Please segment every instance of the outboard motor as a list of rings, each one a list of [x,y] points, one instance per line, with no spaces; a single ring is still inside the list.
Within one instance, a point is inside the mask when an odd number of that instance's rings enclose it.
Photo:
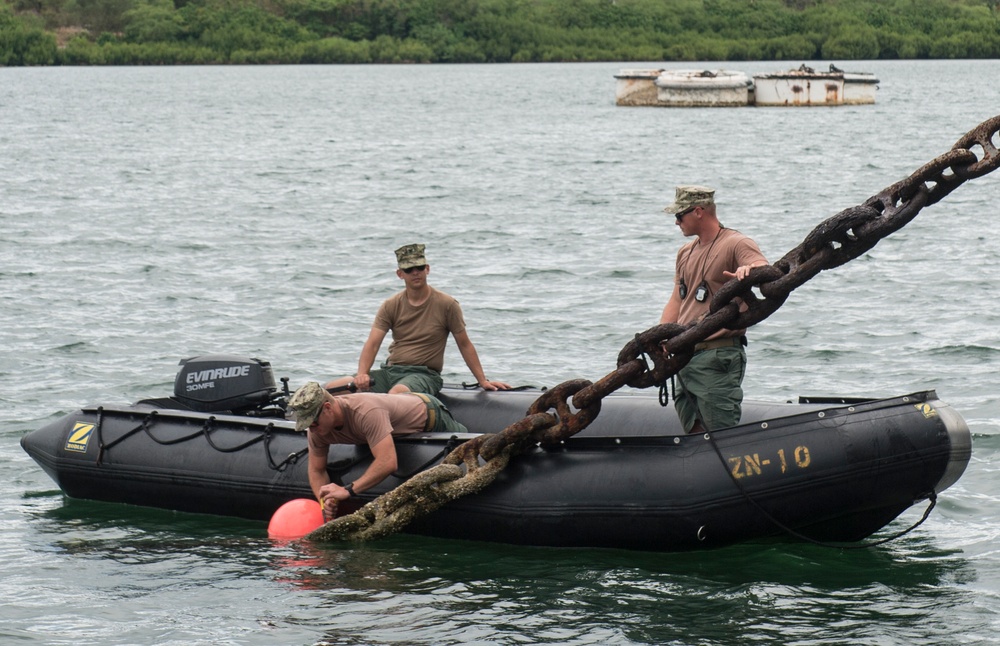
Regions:
[[[269,404],[277,391],[270,362],[236,355],[212,354],[180,360],[181,368],[175,380],[174,398],[192,410],[203,412],[213,412],[230,411],[236,413],[255,409]]]

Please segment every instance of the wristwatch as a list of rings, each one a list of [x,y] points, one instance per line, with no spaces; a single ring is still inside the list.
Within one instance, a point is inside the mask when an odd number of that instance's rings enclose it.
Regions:
[[[353,483],[354,482],[344,485],[344,489],[348,492],[350,497],[355,497],[356,495],[353,488]]]

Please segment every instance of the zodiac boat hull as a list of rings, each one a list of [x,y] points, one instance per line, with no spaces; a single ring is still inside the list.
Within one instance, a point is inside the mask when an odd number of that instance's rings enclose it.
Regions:
[[[672,407],[661,407],[654,392],[615,393],[604,399],[602,412],[590,427],[556,446],[536,446],[514,459],[493,483],[480,493],[454,501],[408,526],[407,531],[431,536],[543,546],[605,547],[669,551],[714,547],[780,534],[789,529],[820,541],[857,541],[873,534],[914,504],[944,490],[961,476],[971,456],[971,433],[962,417],[930,391],[881,400],[825,401],[790,404],[745,403],[742,425],[707,435],[682,435]],[[305,438],[285,419],[178,410],[158,405],[169,400],[151,400],[130,406],[88,407],[75,411],[21,438],[22,446],[69,497],[264,520],[288,499],[313,497],[308,484]],[[397,440],[399,470],[376,488],[341,506],[347,513],[439,461],[451,447],[479,433],[496,431],[521,418],[539,391],[485,392],[446,387],[440,398],[470,430],[468,437],[426,433]],[[327,466],[334,482],[351,482],[362,474],[372,459],[367,447],[334,446]]]

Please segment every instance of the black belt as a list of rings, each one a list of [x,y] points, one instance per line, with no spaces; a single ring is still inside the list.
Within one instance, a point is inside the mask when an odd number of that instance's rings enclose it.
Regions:
[[[694,346],[694,353],[725,347],[740,346],[746,345],[747,341],[745,336],[739,336],[737,337],[726,337],[707,341],[699,343]]]

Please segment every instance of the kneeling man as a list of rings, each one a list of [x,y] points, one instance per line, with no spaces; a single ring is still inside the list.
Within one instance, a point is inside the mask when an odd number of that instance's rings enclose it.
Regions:
[[[456,421],[446,407],[435,397],[420,393],[391,394],[361,393],[333,396],[317,382],[309,382],[297,390],[289,401],[288,409],[296,421],[296,431],[307,432],[309,455],[308,472],[311,489],[323,506],[325,519],[335,516],[336,504],[375,486],[398,469],[394,437],[420,432],[468,433],[466,427]],[[333,444],[368,444],[374,459],[366,471],[354,481],[343,486],[331,482],[327,469],[329,448]]]

